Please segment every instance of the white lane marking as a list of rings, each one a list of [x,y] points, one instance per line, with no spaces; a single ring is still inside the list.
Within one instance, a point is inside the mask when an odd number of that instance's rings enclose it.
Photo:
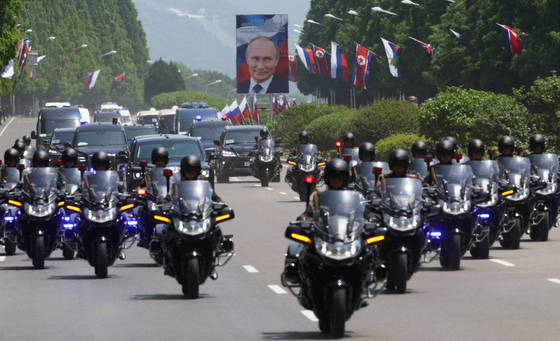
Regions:
[[[310,320],[314,322],[318,322],[319,321],[315,315],[313,311],[309,310],[302,310],[301,313]]]
[[[2,131],[1,133],[0,131],[0,136],[2,135],[7,128],[12,122],[15,118],[16,117],[13,117],[4,128]]]
[[[281,288],[280,286],[276,285],[269,285],[267,286],[277,294],[287,294],[287,291]]]
[[[236,177],[232,177],[229,179],[237,181],[240,180]]]
[[[490,261],[503,265],[508,267],[512,267],[516,265],[513,264],[499,259],[490,259]]]
[[[559,279],[551,278],[553,279],[549,279],[547,280],[555,283],[560,284],[560,279]]]
[[[6,257],[7,256],[0,256],[0,261],[5,261]]]
[[[257,187],[261,187],[261,185],[260,184],[256,184],[253,186]]]
[[[294,199],[299,200],[301,198],[297,197],[293,197]]]
[[[273,188],[267,187],[265,188],[268,190],[275,190]]]
[[[258,270],[252,266],[248,265],[244,265],[243,267],[250,273],[258,273]]]
[[[283,195],[287,195],[287,193],[285,192],[278,192]]]

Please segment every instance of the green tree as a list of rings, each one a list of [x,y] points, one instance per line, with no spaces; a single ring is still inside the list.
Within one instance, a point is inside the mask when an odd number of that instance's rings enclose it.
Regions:
[[[207,103],[211,107],[215,107],[219,112],[227,103],[226,101],[213,95],[202,92],[196,92],[176,91],[178,92],[164,93],[154,96],[151,100],[151,106],[156,108],[157,110],[168,109],[174,106],[180,107],[184,102],[203,102]]]
[[[0,73],[3,73],[4,67],[8,65],[10,60],[14,59],[16,56],[19,33],[16,28],[18,21],[17,17],[22,9],[21,1],[17,0],[3,0],[0,4]],[[0,97],[1,97],[11,92],[15,83],[15,80],[1,78],[0,81]]]
[[[338,111],[327,115],[321,116],[313,121],[304,128],[310,134],[310,142],[316,144],[319,150],[323,152],[327,152],[335,148],[335,142],[340,140],[342,133],[341,127],[344,122],[350,118],[355,111],[353,110],[349,110],[345,111]]]
[[[152,97],[162,93],[166,93],[178,91],[185,91],[185,83],[176,64],[172,62],[166,63],[161,59],[157,61],[150,67],[147,78],[145,80],[144,94],[146,103],[149,103]]]
[[[406,150],[409,154],[409,158],[412,159],[413,157],[411,150],[412,144],[417,141],[423,141],[428,143],[425,137],[414,134],[396,134],[385,138],[379,141],[375,144],[376,150],[376,161],[383,161],[388,162],[388,158],[390,153],[394,150],[400,148]]]

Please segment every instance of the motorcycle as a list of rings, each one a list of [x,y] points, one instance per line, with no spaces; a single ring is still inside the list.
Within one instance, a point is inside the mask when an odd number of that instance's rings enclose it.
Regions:
[[[137,224],[135,217],[130,213],[134,207],[134,198],[124,194],[118,194],[118,186],[119,174],[115,171],[86,172],[84,175],[82,192],[67,197],[65,208],[66,212],[75,212],[80,213],[79,219],[81,223],[73,230],[78,242],[79,257],[85,259],[95,270],[96,277],[107,278],[109,266],[113,265],[117,258],[124,260],[127,256],[120,250],[130,248],[134,240],[127,246],[125,240],[129,237],[127,226]]]
[[[0,243],[4,245],[6,255],[14,255],[16,251],[18,242],[18,236],[16,232],[15,227],[18,217],[19,207],[6,200],[2,203],[0,211],[3,218],[0,227]],[[2,167],[0,171],[3,184],[3,191],[11,191],[19,182],[23,174],[25,173],[23,164],[19,168],[13,167]]]
[[[273,140],[259,140],[259,149],[250,152],[249,155],[252,156],[250,163],[250,170],[253,176],[260,180],[263,187],[268,187],[270,181],[275,182],[280,182],[280,175],[282,167],[279,157],[282,155],[282,151],[275,150],[275,145]]]
[[[61,208],[64,216],[60,232],[60,239],[59,248],[61,248],[65,259],[70,260],[74,258],[74,254],[78,251],[78,242],[74,233],[74,229],[79,225],[79,214],[76,212],[68,212],[68,214],[64,208]],[[59,176],[65,186],[65,195],[71,195],[77,190],[81,183],[83,171],[85,171],[85,165],[81,170],[77,168],[68,168],[64,167],[58,168]],[[57,160],[56,164],[60,166],[61,162]]]
[[[291,222],[285,233],[285,237],[297,243],[290,243],[286,256],[285,270],[281,276],[282,283],[297,298],[300,305],[313,311],[319,322],[319,329],[324,333],[330,333],[335,338],[342,338],[345,333],[345,323],[355,311],[368,305],[367,298],[373,298],[383,289],[386,278],[386,268],[377,258],[376,244],[385,238],[386,229],[368,221],[363,217],[366,203],[362,195],[355,191],[339,190],[322,192],[314,202],[312,219]]]
[[[300,201],[306,201],[310,194],[315,191],[318,183],[313,183],[309,189],[302,185],[304,177],[313,176],[317,180],[320,176],[320,168],[326,164],[325,160],[320,156],[318,154],[317,146],[313,144],[298,144],[296,151],[296,155],[288,158],[287,163],[291,166],[286,175],[285,181],[289,184],[292,190],[299,194]]]
[[[192,300],[198,298],[200,285],[204,284],[207,278],[217,279],[216,267],[226,265],[233,255],[233,246],[232,235],[223,235],[218,223],[233,219],[234,211],[225,204],[212,201],[212,189],[210,183],[204,180],[194,180],[192,181],[179,181],[174,183],[171,195],[172,202],[158,205],[160,212],[152,211],[152,219],[157,223],[165,223],[161,236],[161,244],[164,256],[163,263],[165,274],[175,278],[182,287],[182,293]],[[164,171],[166,176],[171,175]]]
[[[528,157],[540,179],[541,189],[533,188],[536,198],[536,204],[531,216],[530,237],[533,240],[544,241],[548,240],[549,231],[556,222],[558,215],[559,200],[558,185],[558,156],[555,154],[531,154]]]
[[[22,178],[22,189],[16,189],[7,196],[8,203],[18,208],[15,230],[17,235],[18,247],[25,252],[32,260],[33,266],[38,269],[44,269],[45,259],[57,248],[62,216],[60,207],[64,197],[57,189],[57,172],[55,168],[47,167],[43,168],[30,168]]]

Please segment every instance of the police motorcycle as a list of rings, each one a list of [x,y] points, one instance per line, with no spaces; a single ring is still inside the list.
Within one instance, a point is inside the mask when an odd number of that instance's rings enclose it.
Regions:
[[[118,182],[119,178],[118,172],[110,170],[102,171],[92,170],[84,174],[83,179],[82,189],[73,195],[66,198],[65,209],[67,213],[75,212],[80,214],[78,218],[79,224],[73,229],[78,245],[78,257],[87,260],[90,265],[94,267],[96,276],[100,278],[107,278],[109,266],[113,265],[117,258],[124,260],[126,257],[122,249],[130,248],[135,240],[134,238],[127,246],[127,238],[132,237],[128,232],[128,226],[137,226],[137,221],[131,210],[135,207],[134,200],[130,195],[119,194]]]
[[[253,176],[260,180],[263,187],[268,187],[269,182],[280,182],[280,175],[282,168],[280,157],[283,151],[275,150],[275,143],[282,143],[282,137],[276,138],[276,141],[263,139],[259,141],[257,136],[254,140],[258,141],[258,149],[250,152],[249,155],[253,157],[250,160],[250,166],[249,168]]]
[[[318,149],[316,145],[312,144],[298,144],[296,147],[296,155],[288,157],[287,162],[292,168],[290,176],[286,175],[285,181],[289,184],[292,190],[299,194],[300,201],[306,201],[310,192],[314,192],[317,186],[321,184],[321,181],[312,184],[308,194],[308,187],[303,185],[303,180],[305,177],[312,176],[319,180],[321,172],[319,167],[326,165],[325,159],[318,155]]]
[[[60,208],[65,196],[57,190],[57,170],[51,167],[35,168],[30,168],[23,175],[23,167],[20,166],[22,179],[21,188],[14,188],[12,192],[7,195],[7,202],[17,208],[15,228],[17,242],[17,246],[31,258],[33,266],[38,269],[44,269],[45,260],[56,248],[58,244],[60,227],[63,216]]]
[[[61,248],[65,259],[69,260],[74,258],[74,254],[78,251],[78,240],[77,240],[74,232],[80,222],[79,213],[68,210],[62,206],[63,218],[60,231],[60,241],[59,248]],[[84,165],[79,168],[71,168],[61,167],[57,169],[59,177],[64,185],[64,195],[69,196],[73,195],[79,187],[82,181],[83,174],[87,167]],[[55,164],[57,166],[62,166],[62,161],[56,159]]]
[[[297,298],[300,305],[306,309],[312,310],[319,321],[319,329],[324,333],[329,333],[335,338],[342,338],[345,333],[345,323],[354,312],[369,305],[366,299],[375,297],[383,289],[386,278],[386,268],[377,257],[376,244],[385,238],[386,229],[366,220],[364,216],[366,202],[361,194],[355,191],[333,191],[324,191],[316,197],[313,203],[313,218],[300,221],[291,221],[285,232],[285,237],[295,242],[290,244],[286,256],[286,267],[281,276],[282,283]],[[308,184],[316,179],[305,178]]]
[[[345,146],[343,142],[337,141],[335,144],[337,149],[340,156],[340,158],[344,159],[349,165],[349,167],[353,167],[354,166],[360,161],[359,156],[359,152],[358,148],[349,148]]]
[[[531,154],[527,156],[531,162],[534,171],[539,177],[540,188],[533,188],[536,198],[536,204],[532,213],[530,223],[530,236],[532,240],[544,241],[548,240],[549,231],[555,223],[558,215],[558,204],[559,200],[558,185],[558,156],[555,154]]]
[[[183,294],[192,300],[199,297],[199,286],[205,283],[208,277],[214,280],[218,279],[215,267],[226,265],[233,255],[233,235],[223,235],[219,223],[234,219],[234,211],[225,204],[212,201],[212,188],[209,182],[205,180],[194,180],[190,181],[178,181],[172,184],[171,196],[171,202],[156,205],[151,212],[154,223],[164,223],[165,227],[161,233],[161,245],[164,257],[162,262],[165,269],[165,274],[175,278],[182,287]],[[164,170],[168,188],[171,170]]]
[[[3,218],[0,227],[0,242],[4,245],[6,255],[15,255],[18,242],[18,236],[15,229],[15,226],[17,222],[19,207],[16,205],[17,201],[11,202],[8,200],[4,200],[1,207],[2,216]],[[24,165],[20,165],[16,167],[4,167],[0,168],[0,176],[2,180],[3,186],[2,185],[4,191],[11,191],[20,181],[22,174],[26,174]]]

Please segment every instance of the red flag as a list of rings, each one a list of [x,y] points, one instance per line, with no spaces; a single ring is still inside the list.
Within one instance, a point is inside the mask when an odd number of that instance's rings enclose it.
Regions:
[[[276,97],[273,97],[273,112],[274,114],[278,114],[280,111],[279,103]]]
[[[297,65],[297,61],[294,54],[289,54],[289,81],[296,82],[298,82],[297,81],[299,77],[298,69]]]
[[[355,58],[353,75],[352,80],[353,85],[360,87],[367,90],[367,84],[369,76],[369,66],[372,55],[372,52],[367,49],[356,43],[355,44]]]
[[[253,95],[253,101],[252,105],[253,107],[253,111],[251,117],[253,123],[258,125],[259,123],[259,116],[257,100],[256,95],[257,94]]]
[[[62,59],[58,64],[58,65],[60,68],[60,73],[62,73],[64,69],[66,61],[66,58]]]
[[[314,46],[316,45],[311,44],[313,49],[313,51],[319,71],[320,74],[324,76],[330,76],[330,70],[329,70],[327,61],[326,57],[327,53],[326,50],[320,47]]]

